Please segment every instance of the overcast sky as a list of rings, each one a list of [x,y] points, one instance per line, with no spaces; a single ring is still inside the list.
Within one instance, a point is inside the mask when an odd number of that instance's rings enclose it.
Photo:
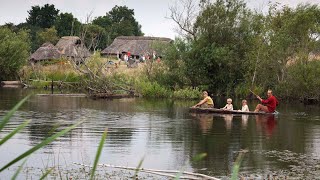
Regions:
[[[175,24],[170,20],[166,18],[169,14],[169,6],[173,4],[176,0],[0,0],[0,25],[8,22],[12,22],[16,24],[24,22],[28,15],[27,11],[31,9],[31,6],[37,5],[52,4],[62,12],[69,12],[71,13],[82,22],[84,22],[88,14],[92,12],[92,16],[95,17],[104,15],[116,5],[125,5],[132,9],[134,8],[137,21],[142,25],[142,31],[148,36],[154,36],[174,38],[177,35],[175,31]],[[249,7],[258,9],[259,10],[266,10],[269,0],[246,0]],[[283,4],[286,4],[293,7],[300,3],[306,3],[319,4],[320,0],[277,0]],[[275,0],[271,0],[271,2],[275,2]]]

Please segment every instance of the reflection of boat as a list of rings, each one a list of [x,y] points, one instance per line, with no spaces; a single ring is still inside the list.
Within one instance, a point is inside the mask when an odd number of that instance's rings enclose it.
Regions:
[[[197,108],[191,107],[189,109],[190,112],[199,113],[209,113],[226,114],[239,114],[256,115],[269,115],[274,113],[257,112],[249,111],[251,112],[246,112],[234,110],[228,110],[212,108],[201,108],[195,107]]]

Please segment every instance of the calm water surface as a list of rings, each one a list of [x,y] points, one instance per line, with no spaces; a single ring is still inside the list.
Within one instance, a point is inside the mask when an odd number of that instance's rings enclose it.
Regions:
[[[187,109],[195,102],[160,100],[128,99],[112,100],[94,100],[82,97],[61,97],[39,96],[35,95],[26,102],[15,115],[7,126],[0,134],[0,138],[22,122],[31,118],[32,122],[24,130],[0,147],[0,165],[2,166],[31,147],[37,144],[50,135],[81,120],[86,120],[83,124],[68,134],[38,151],[28,158],[26,167],[43,168],[47,165],[71,167],[73,162],[85,164],[92,164],[98,144],[104,129],[108,127],[108,136],[100,159],[100,163],[135,167],[144,156],[143,168],[179,170],[183,169],[188,171],[197,172],[219,177],[230,175],[233,163],[242,149],[248,149],[249,153],[245,155],[241,168],[241,173],[256,174],[282,169],[289,169],[289,165],[274,158],[267,157],[261,152],[276,151],[282,152],[287,151],[304,154],[315,158],[320,158],[320,108],[316,106],[307,106],[297,103],[288,103],[282,102],[278,110],[280,114],[276,116],[245,116],[190,114]],[[14,89],[0,89],[0,117],[4,116],[17,102],[30,92]],[[8,179],[14,172],[16,166],[0,174],[0,179]],[[207,157],[199,162],[192,161],[193,157],[201,153],[207,153]],[[222,100],[215,103],[220,107],[225,104]],[[249,104],[252,109],[258,103],[254,101]],[[241,101],[237,101],[233,104],[236,106]]]

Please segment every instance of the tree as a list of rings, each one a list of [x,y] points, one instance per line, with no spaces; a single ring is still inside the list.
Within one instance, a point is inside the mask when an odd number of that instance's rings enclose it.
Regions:
[[[0,81],[3,80],[16,80],[18,77],[18,72],[23,65],[27,62],[27,59],[29,55],[30,46],[29,42],[28,33],[25,31],[20,31],[16,33],[7,28],[3,27],[0,27]]]
[[[84,41],[87,47],[92,50],[95,51],[98,49],[102,49],[106,47],[106,43],[105,40],[106,34],[105,29],[100,26],[93,24],[87,24],[89,25],[84,25],[83,30],[84,28]]]
[[[81,24],[76,17],[75,19],[74,16],[70,13],[60,13],[56,20],[55,24],[55,28],[57,29],[58,36],[62,37],[63,36],[70,36],[74,35],[79,34]]]
[[[59,39],[59,37],[57,35],[57,29],[56,31],[55,27],[51,27],[53,28],[47,28],[42,31],[39,31],[37,34],[37,38],[39,46],[40,45],[44,43],[49,42],[53,44],[56,44]]]
[[[53,26],[59,13],[59,10],[54,7],[56,6],[52,5],[46,4],[42,7],[38,6],[32,6],[31,10],[28,11],[29,15],[26,21],[31,26],[37,26],[41,28],[49,28]]]
[[[251,48],[251,37],[252,35],[250,27],[251,25],[249,21],[250,10],[246,7],[244,2],[240,0],[217,0],[212,3],[210,2],[202,2],[200,12],[193,26],[196,31],[196,38],[192,39],[190,51],[186,53],[184,59],[188,70],[185,75],[191,80],[192,86],[205,85],[209,85],[209,88],[213,89],[217,92],[230,92],[235,88],[236,84],[241,83],[244,79],[244,75],[245,69],[244,64],[246,52]]]
[[[143,34],[141,30],[141,26],[136,20],[134,16],[134,10],[130,9],[126,6],[115,6],[112,10],[106,13],[106,16],[102,16],[95,18],[92,22],[92,24],[97,25],[104,28],[105,30],[106,35],[102,37],[101,42],[105,42],[107,44],[102,44],[105,46],[111,43],[116,37],[121,36],[142,36]]]

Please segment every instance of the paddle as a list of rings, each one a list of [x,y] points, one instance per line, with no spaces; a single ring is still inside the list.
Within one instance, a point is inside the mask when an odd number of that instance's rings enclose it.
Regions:
[[[249,90],[250,92],[257,97],[258,95],[254,93],[250,88]]]

